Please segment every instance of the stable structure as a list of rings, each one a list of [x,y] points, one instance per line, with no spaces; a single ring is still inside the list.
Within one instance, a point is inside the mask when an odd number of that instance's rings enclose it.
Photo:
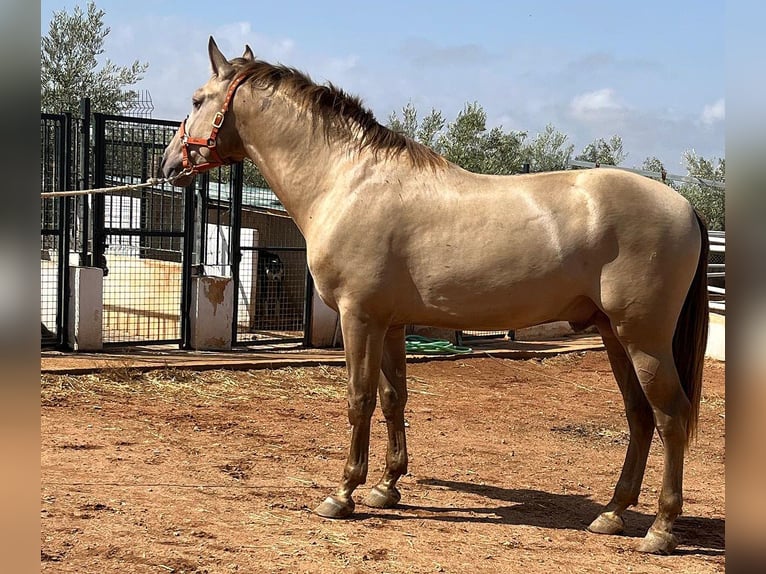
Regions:
[[[41,199],[41,346],[84,350],[98,348],[94,342],[83,345],[84,314],[78,314],[84,295],[71,290],[100,278],[98,338],[103,346],[169,343],[185,348],[203,348],[211,342],[197,330],[202,309],[199,286],[214,278],[228,279],[232,286],[224,291],[228,322],[224,345],[291,343],[309,344],[311,285],[307,270],[304,239],[270,190],[245,185],[242,163],[208,172],[186,189],[165,184],[122,191]],[[41,127],[43,192],[92,189],[141,183],[156,174],[164,149],[178,129],[178,122],[139,117],[91,114],[88,101],[84,99],[79,118],[68,114],[41,114]],[[90,325],[88,342],[95,337]],[[96,298],[91,289],[88,300]]]

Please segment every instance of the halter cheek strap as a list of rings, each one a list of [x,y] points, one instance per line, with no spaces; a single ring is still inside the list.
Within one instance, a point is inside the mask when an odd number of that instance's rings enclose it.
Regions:
[[[191,173],[199,173],[223,165],[229,165],[231,161],[222,159],[217,151],[217,134],[222,125],[237,88],[249,76],[240,72],[232,79],[220,111],[216,112],[211,122],[212,126],[211,132],[207,139],[189,137],[186,131],[186,121],[188,117],[180,124],[178,134],[181,141],[183,169]],[[198,164],[192,164],[189,158],[189,145],[195,145],[209,148],[210,158],[206,162]]]

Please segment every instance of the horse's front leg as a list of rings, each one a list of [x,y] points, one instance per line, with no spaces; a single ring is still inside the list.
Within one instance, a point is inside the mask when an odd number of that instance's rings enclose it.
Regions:
[[[352,430],[351,444],[341,483],[336,493],[326,498],[315,510],[318,515],[330,518],[345,518],[352,514],[355,506],[352,495],[357,486],[365,482],[368,470],[368,462],[370,431],[370,420],[376,404],[376,392],[380,375],[383,344],[386,327],[375,322],[368,316],[341,310],[341,321],[348,374],[348,415]]]
[[[383,375],[380,379],[379,386],[380,405],[387,423],[388,441],[385,471],[379,483],[373,488],[364,501],[365,505],[378,508],[390,508],[396,505],[401,497],[396,485],[399,478],[407,472],[408,459],[406,442],[404,413],[407,400],[405,343],[405,330],[402,326],[389,329],[385,339],[382,366]]]

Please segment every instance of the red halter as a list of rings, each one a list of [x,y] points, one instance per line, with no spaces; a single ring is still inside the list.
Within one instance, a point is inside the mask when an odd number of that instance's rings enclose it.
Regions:
[[[229,165],[231,162],[222,159],[216,150],[217,142],[217,134],[223,123],[225,115],[234,96],[235,91],[239,86],[248,76],[247,74],[239,73],[233,79],[230,84],[224,101],[220,111],[216,112],[212,120],[212,129],[210,134],[207,139],[197,138],[192,138],[187,135],[185,126],[187,117],[180,125],[178,134],[180,138],[182,146],[183,169],[189,173],[199,173],[223,165]],[[207,147],[210,152],[210,159],[204,163],[193,165],[189,160],[189,144]]]

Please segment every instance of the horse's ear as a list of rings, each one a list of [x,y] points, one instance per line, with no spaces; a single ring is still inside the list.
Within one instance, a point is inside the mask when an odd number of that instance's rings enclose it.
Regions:
[[[225,76],[232,68],[229,62],[221,52],[212,36],[210,35],[208,47],[210,61],[213,73],[217,76]]]
[[[245,49],[245,50],[242,57],[247,61],[253,61],[255,58],[253,53],[249,45],[246,44]]]

